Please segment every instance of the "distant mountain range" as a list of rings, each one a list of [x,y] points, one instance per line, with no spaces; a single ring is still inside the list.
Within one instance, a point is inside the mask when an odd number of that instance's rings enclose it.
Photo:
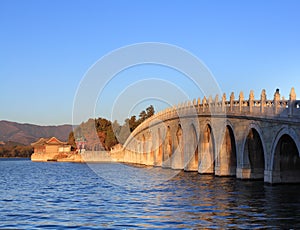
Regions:
[[[69,134],[72,130],[72,125],[47,126],[42,126],[30,124],[22,124],[14,122],[6,121],[0,121],[0,143],[2,142],[6,143],[10,141],[11,142],[16,142],[21,144],[28,145],[33,142],[37,141],[39,138],[43,137],[45,138],[54,136],[58,138],[59,140],[63,141],[67,141]]]

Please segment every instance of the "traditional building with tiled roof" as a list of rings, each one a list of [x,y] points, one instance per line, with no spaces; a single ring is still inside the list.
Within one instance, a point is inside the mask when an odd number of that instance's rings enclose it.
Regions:
[[[30,158],[34,161],[54,161],[60,158],[63,158],[70,154],[71,150],[71,146],[67,142],[63,142],[59,140],[55,137],[50,137],[52,138],[41,138],[36,142],[35,142],[30,145],[34,148],[34,152]]]

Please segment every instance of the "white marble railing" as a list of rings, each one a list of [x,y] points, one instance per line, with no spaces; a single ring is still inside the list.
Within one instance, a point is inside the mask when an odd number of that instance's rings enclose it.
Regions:
[[[206,96],[201,100],[200,98],[185,102],[156,113],[141,124],[131,133],[131,137],[135,136],[139,132],[144,129],[149,127],[149,124],[176,118],[188,116],[211,115],[225,115],[264,117],[272,118],[277,117],[289,119],[294,118],[300,120],[300,100],[296,100],[296,94],[294,88],[292,88],[289,96],[289,100],[283,99],[285,98],[280,99],[279,90],[276,90],[273,100],[267,100],[265,90],[261,91],[260,100],[255,100],[253,91],[250,91],[249,98],[245,100],[243,92],[240,93],[238,100],[236,100],[233,92],[227,101],[225,93],[220,101],[218,95],[213,99],[210,96],[207,100]]]

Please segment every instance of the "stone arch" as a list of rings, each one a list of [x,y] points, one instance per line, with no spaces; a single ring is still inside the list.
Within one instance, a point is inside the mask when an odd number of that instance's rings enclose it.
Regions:
[[[171,163],[172,149],[172,139],[170,126],[168,125],[165,130],[165,137],[163,139],[163,167],[165,167],[167,168],[171,167]]]
[[[202,134],[201,143],[200,162],[199,167],[199,173],[214,173],[215,165],[215,142],[212,128],[211,127],[210,123],[206,123],[203,130]]]
[[[155,163],[156,161],[155,165],[160,166],[162,166],[163,156],[163,143],[162,139],[161,130],[162,129],[158,128],[157,131],[156,145],[157,153],[155,159]]]
[[[300,182],[300,141],[298,136],[294,130],[286,127],[282,127],[284,128],[280,129],[274,140],[271,155],[272,156],[271,160],[271,164],[272,176],[271,181],[275,183],[291,183]]]
[[[170,159],[172,155],[172,137],[170,127],[169,125],[167,128],[167,137],[166,135],[167,140],[166,138],[167,144],[167,155],[168,159]]]
[[[172,160],[172,168],[175,169],[183,169],[184,167],[184,136],[183,129],[181,125],[182,124],[178,124],[177,129],[175,135],[176,143],[174,156]]]
[[[132,157],[132,161],[133,163],[137,163],[138,149],[138,145],[136,140],[134,138],[134,140],[130,142],[130,144],[132,147],[133,152]]]
[[[139,149],[139,145],[137,140],[135,139],[132,143],[136,144],[135,145],[134,159],[134,163],[138,163]]]
[[[217,166],[216,167],[216,175],[223,176],[234,176],[236,175],[237,165],[237,159],[236,140],[234,134],[234,132],[231,124],[227,123],[224,135],[216,161]]]
[[[144,134],[142,134],[142,141],[141,146],[142,144],[141,148],[142,152],[141,151],[142,156],[141,163],[144,164],[145,164],[145,163],[147,160],[147,152],[146,139]]]
[[[184,156],[186,158],[185,161],[185,170],[188,171],[198,171],[199,153],[199,147],[198,149],[199,140],[196,129],[194,124],[192,122],[189,127],[188,136],[186,146],[185,144],[186,150]]]
[[[148,144],[149,142],[149,147],[148,149],[150,153],[149,158],[148,164],[153,165],[154,163],[154,156],[153,141],[153,137],[152,130],[150,130],[149,135],[149,140]]]
[[[246,133],[245,133],[242,150],[243,151],[242,166],[244,171],[243,176],[242,178],[247,179],[263,179],[264,177],[264,172],[266,164],[266,159],[265,155],[266,155],[265,147],[261,132],[261,131],[258,125],[251,123],[253,124],[250,124]]]

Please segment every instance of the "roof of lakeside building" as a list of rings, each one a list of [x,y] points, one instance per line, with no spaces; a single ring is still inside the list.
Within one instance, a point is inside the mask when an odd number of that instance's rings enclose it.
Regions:
[[[65,145],[69,144],[67,142],[63,142],[59,140],[55,137],[50,137],[52,138],[41,138],[36,142],[32,143],[31,146],[43,146],[47,144],[48,145]]]

